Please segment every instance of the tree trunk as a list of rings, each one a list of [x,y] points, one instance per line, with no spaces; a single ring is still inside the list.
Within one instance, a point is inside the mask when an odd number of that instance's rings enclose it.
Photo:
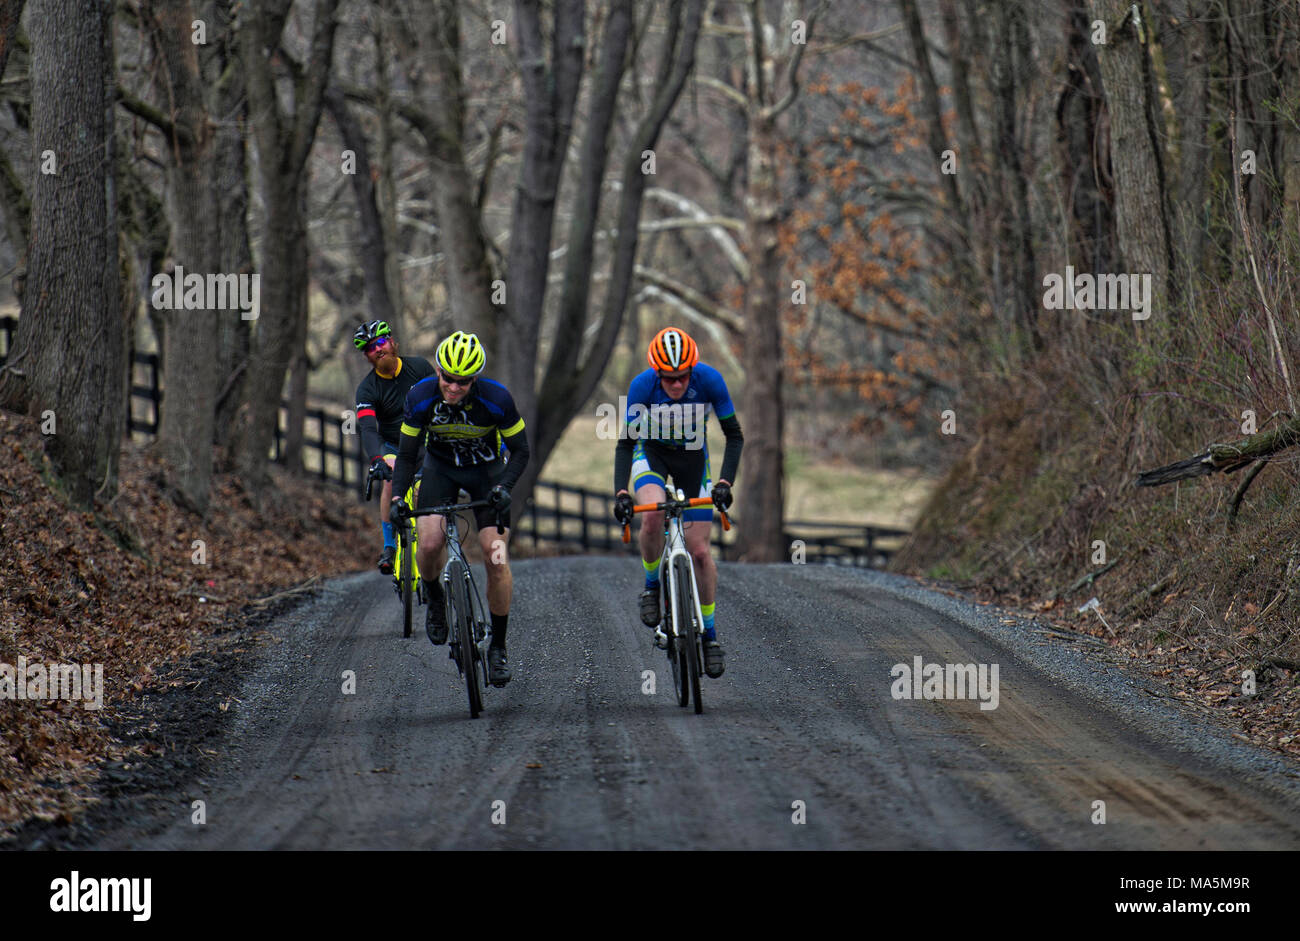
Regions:
[[[25,0],[0,0],[0,77],[2,79],[9,56],[16,41],[20,18],[25,4]]]
[[[31,16],[32,64],[31,126],[35,166],[41,167],[43,150],[54,150],[56,173],[34,173],[27,279],[22,311],[8,363],[0,375],[0,405],[40,417],[49,409],[56,424],[45,448],[74,505],[89,508],[96,497],[109,499],[117,493],[120,442],[125,420],[123,396],[124,345],[119,278],[119,254],[114,155],[115,74],[112,39],[113,3],[104,1],[35,0]]]
[[[434,89],[420,104],[426,119],[419,127],[428,147],[429,167],[433,181],[435,207],[440,231],[439,243],[443,253],[450,309],[456,313],[455,329],[476,333],[491,357],[499,348],[497,333],[500,313],[492,302],[492,276],[471,174],[466,166],[463,148],[463,90],[461,76],[458,8],[454,0],[432,0],[408,10],[408,19],[414,23],[423,60],[432,72]]]
[[[1161,155],[1155,145],[1152,124],[1154,109],[1148,98],[1148,57],[1132,15],[1133,5],[1123,0],[1092,0],[1093,16],[1106,22],[1106,44],[1096,46],[1110,118],[1110,155],[1116,195],[1116,223],[1118,247],[1127,272],[1152,275],[1151,314],[1167,323],[1169,315],[1169,228],[1162,182]]]
[[[557,193],[568,148],[575,102],[582,73],[585,42],[583,0],[562,0],[556,4],[549,69],[544,50],[538,0],[517,0],[515,10],[520,46],[520,68],[525,100],[525,136],[513,207],[508,267],[509,279],[504,332],[500,332],[498,348],[505,379],[528,428],[535,425],[537,350],[546,292]]]
[[[306,66],[291,65],[294,74],[293,113],[282,114],[270,57],[285,55],[278,49],[289,6],[288,0],[245,8],[239,44],[258,155],[259,180],[265,207],[260,312],[256,341],[250,355],[239,434],[235,437],[237,463],[250,492],[261,491],[266,479],[266,462],[273,442],[286,372],[303,355],[306,330],[307,248],[303,201],[307,160],[323,106],[322,101],[332,57],[337,0],[321,0],[316,6],[309,57]],[[301,467],[291,456],[285,456],[291,470]]]
[[[406,311],[400,259],[406,244],[397,221],[397,199],[395,183],[393,117],[391,102],[388,54],[390,49],[389,39],[390,17],[381,16],[374,32],[377,54],[376,74],[378,89],[377,113],[378,123],[378,181],[377,202],[387,252],[385,258],[385,276],[391,305],[402,329],[406,328]]]
[[[781,198],[777,178],[778,145],[774,118],[751,113],[746,238],[751,276],[745,294],[745,331],[742,361],[747,376],[742,411],[745,440],[740,477],[744,498],[737,515],[744,523],[738,528],[737,549],[741,561],[774,562],[786,559],[783,525],[785,507],[782,391],[783,387],[783,358],[781,321],[783,264],[779,251],[778,228]]]
[[[1156,4],[1152,13],[1160,18],[1162,45],[1177,128],[1176,133],[1177,175],[1171,188],[1177,197],[1171,201],[1171,226],[1174,238],[1174,255],[1180,282],[1191,286],[1202,271],[1206,237],[1205,206],[1207,181],[1210,177],[1210,148],[1204,146],[1209,134],[1210,51],[1213,43],[1209,0],[1185,0],[1169,8]]]
[[[215,127],[215,166],[219,224],[217,233],[221,272],[250,276],[254,271],[247,221],[249,186],[246,163],[245,138],[247,114],[245,85],[232,22],[231,0],[204,0],[203,10],[210,32],[208,45],[199,50],[204,76],[210,86],[209,111],[219,117]],[[239,316],[221,316],[217,323],[217,349],[215,359],[217,382],[214,442],[228,452],[233,434],[249,363],[252,321]]]
[[[366,139],[359,124],[349,109],[341,91],[331,86],[326,93],[325,102],[338,128],[345,147],[355,155],[355,171],[350,177],[356,203],[361,238],[359,252],[364,278],[370,318],[387,321],[395,336],[402,337],[404,332],[389,294],[387,278],[389,250],[377,202],[375,177],[372,171]]]
[[[187,0],[170,0],[163,4],[145,3],[140,10],[169,82],[171,125],[165,143],[168,214],[172,229],[172,257],[177,266],[200,277],[219,272],[220,256],[216,230],[210,221],[218,217],[212,125],[204,101],[204,85],[199,68],[198,47],[189,40],[196,13]],[[207,512],[212,469],[216,383],[217,324],[220,319],[239,316],[239,311],[180,306],[181,297],[175,296],[172,309],[163,310],[166,328],[159,446],[169,487],[179,502],[201,515]]]
[[[1101,120],[1104,114],[1104,100],[1094,47],[1090,39],[1090,25],[1083,0],[1074,0],[1066,27],[1069,55],[1067,76],[1056,108],[1058,155],[1061,170],[1060,191],[1070,195],[1070,236],[1066,260],[1081,270],[1092,272],[1114,271],[1115,257],[1113,241],[1114,221],[1108,193],[1102,190],[1101,182],[1106,176],[1104,165],[1109,160],[1109,149],[1105,147]]]

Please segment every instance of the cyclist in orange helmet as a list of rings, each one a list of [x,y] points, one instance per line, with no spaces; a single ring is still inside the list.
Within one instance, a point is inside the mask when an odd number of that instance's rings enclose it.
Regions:
[[[732,491],[744,438],[722,373],[700,360],[696,341],[675,326],[660,330],[651,341],[647,356],[650,368],[633,378],[626,397],[627,407],[616,448],[614,477],[616,518],[622,523],[630,523],[633,505],[663,502],[668,477],[690,497],[711,497],[717,507],[725,511],[732,503]],[[716,678],[724,673],[724,651],[716,636],[715,617],[716,568],[709,546],[713,508],[701,507],[683,513],[685,541],[693,560],[706,639],[704,647],[705,673]],[[662,513],[644,513],[638,538],[646,580],[640,599],[640,616],[645,625],[656,628],[659,622],[659,567],[664,525]],[[712,481],[706,434],[707,415],[715,413],[727,441],[718,480]],[[674,420],[657,422],[653,416],[667,411]],[[627,490],[630,476],[636,499]]]

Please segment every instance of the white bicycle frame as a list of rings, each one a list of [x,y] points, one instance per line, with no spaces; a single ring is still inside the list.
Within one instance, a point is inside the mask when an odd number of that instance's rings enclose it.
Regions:
[[[680,515],[671,516],[667,516],[667,529],[665,537],[665,544],[660,563],[661,577],[667,578],[670,586],[669,601],[671,608],[670,618],[675,636],[684,637],[688,628],[679,628],[677,624],[677,594],[681,589],[673,573],[673,560],[679,557],[684,557],[694,577],[693,560],[690,553],[686,550]],[[696,580],[693,576],[691,580],[692,594],[692,604],[697,633],[702,633],[703,620],[698,595]],[[677,488],[673,488],[673,499],[680,501],[685,499],[683,492]]]

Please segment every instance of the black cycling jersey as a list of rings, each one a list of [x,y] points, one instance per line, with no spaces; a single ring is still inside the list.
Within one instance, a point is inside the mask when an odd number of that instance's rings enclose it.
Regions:
[[[400,428],[401,436],[393,483],[395,493],[404,492],[416,468],[420,445],[426,442],[429,455],[441,464],[459,468],[481,466],[485,473],[495,472],[508,449],[509,459],[497,481],[508,490],[516,484],[528,460],[529,452],[523,421],[508,390],[501,383],[479,377],[461,402],[453,404],[443,398],[437,376],[414,384],[407,396],[404,416]]]
[[[357,387],[357,399],[356,414],[364,455],[369,462],[382,455],[384,442],[395,448],[399,443],[406,396],[410,389],[421,380],[435,374],[435,368],[428,360],[417,356],[400,356],[397,374],[388,379],[381,377],[372,369]]]

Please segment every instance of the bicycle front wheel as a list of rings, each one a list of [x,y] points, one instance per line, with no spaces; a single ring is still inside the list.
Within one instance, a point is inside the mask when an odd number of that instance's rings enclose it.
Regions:
[[[685,657],[684,645],[679,642],[675,627],[677,611],[673,598],[675,571],[669,570],[664,573],[662,587],[661,609],[664,613],[662,628],[668,634],[667,654],[671,669],[675,696],[679,706],[686,707],[689,703],[689,672]]]
[[[467,574],[462,563],[454,559],[448,566],[450,600],[455,613],[454,621],[449,622],[449,628],[456,631],[460,670],[466,682],[471,718],[478,718],[482,708],[482,693],[479,683],[479,669],[475,661],[477,652],[473,635],[473,614],[467,590]]]
[[[403,610],[403,638],[412,637],[413,617],[413,608],[415,589],[415,578],[413,560],[414,548],[406,531],[406,524],[403,524],[403,531],[399,537],[397,560],[397,572]]]
[[[695,598],[694,577],[691,562],[687,559],[679,557],[674,560],[674,579],[677,584],[677,615],[680,635],[677,642],[684,648],[690,695],[694,698],[694,710],[696,714],[702,713],[702,702],[700,685],[701,657],[699,631],[694,622],[694,608]]]

